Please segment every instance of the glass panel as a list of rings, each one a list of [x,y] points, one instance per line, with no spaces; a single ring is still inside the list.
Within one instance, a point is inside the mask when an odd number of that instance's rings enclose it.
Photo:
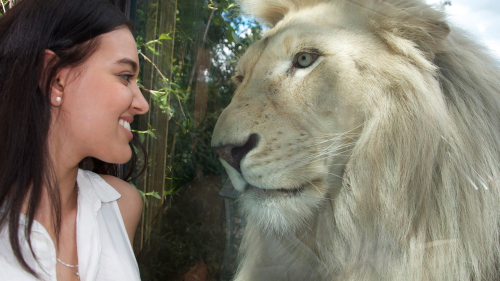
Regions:
[[[286,146],[289,163],[276,156],[263,164],[279,179],[269,183],[273,191],[243,183],[238,188],[245,191],[242,196],[235,190],[210,145],[217,118],[229,104],[236,89],[230,78],[235,74],[235,63],[250,45],[261,37],[264,27],[239,14],[232,1],[174,0],[138,0],[131,3],[141,61],[141,88],[152,106],[148,116],[139,117],[132,126],[138,130],[149,153],[147,172],[135,184],[145,198],[144,214],[134,242],[143,280],[231,280],[236,272],[238,252],[245,227],[254,244],[246,243],[246,250],[250,257],[242,263],[248,266],[244,280],[455,280],[496,279],[500,253],[497,228],[500,218],[496,211],[500,156],[495,148],[500,145],[497,124],[499,78],[498,71],[498,61],[482,52],[475,42],[451,25],[451,34],[439,14],[453,3],[460,7],[465,2],[428,0],[437,5],[431,9],[421,1],[366,1],[344,0],[334,1],[341,12],[324,5],[322,10],[311,4],[314,13],[300,20],[281,23],[296,32],[287,41],[284,29],[269,36],[269,41],[279,40],[284,48],[303,48],[293,51],[281,70],[274,61],[251,86],[277,89],[299,99],[310,94],[301,104],[285,99],[278,102],[281,112],[267,111],[265,103],[255,110],[273,115],[271,130],[283,136],[266,139],[268,147],[278,150]],[[324,69],[314,77],[319,83],[303,81],[283,87],[267,83],[273,71],[285,71],[284,77],[307,77],[310,66]],[[275,1],[277,6],[269,7],[267,1],[257,1],[264,7],[260,14],[272,22],[299,2]],[[253,207],[247,207],[248,222],[239,214],[240,203],[253,201]],[[249,115],[242,114],[230,123],[244,124]],[[467,87],[468,91],[453,88],[450,82]],[[266,48],[258,53],[273,58]],[[258,141],[249,136],[249,146]],[[289,186],[277,185],[288,180]],[[293,39],[304,43],[292,45]],[[297,133],[292,126],[301,127]]]
[[[131,18],[135,20],[136,36],[141,64],[140,80],[143,93],[152,106],[146,116],[137,117],[132,125],[139,133],[149,155],[147,172],[135,182],[145,199],[143,216],[135,236],[134,249],[137,255],[143,280],[178,280],[195,276],[204,280],[204,275],[211,280],[230,280],[236,269],[236,258],[244,224],[239,216],[235,192],[210,144],[215,123],[223,108],[228,105],[236,87],[230,79],[234,72],[235,63],[250,44],[259,39],[262,27],[251,20],[238,15],[233,1],[214,2],[195,0],[178,1],[172,0],[139,0],[130,4],[137,7]]]

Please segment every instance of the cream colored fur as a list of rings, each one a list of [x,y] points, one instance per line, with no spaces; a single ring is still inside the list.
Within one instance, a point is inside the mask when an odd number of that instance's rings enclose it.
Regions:
[[[259,135],[259,143],[241,161],[241,173],[222,160],[236,189],[242,191],[241,202],[248,223],[241,248],[240,265],[235,281],[284,280],[357,280],[437,280],[441,281],[472,280],[500,280],[500,78],[499,63],[462,31],[447,25],[442,14],[419,0],[248,0],[243,2],[244,10],[270,24],[271,28],[261,41],[252,46],[239,61],[237,78],[241,83],[231,103],[222,114],[215,128],[212,143],[215,147],[230,145],[243,146],[251,134]],[[306,69],[292,67],[296,53],[320,51],[321,56]]]

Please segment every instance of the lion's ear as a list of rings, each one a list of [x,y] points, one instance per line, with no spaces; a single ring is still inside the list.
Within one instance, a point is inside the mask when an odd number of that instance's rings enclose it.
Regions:
[[[436,22],[434,23],[423,23],[419,26],[409,25],[399,25],[382,34],[382,37],[391,48],[396,51],[408,55],[412,53],[404,46],[411,45],[417,48],[425,57],[427,60],[432,61],[437,53],[445,51],[446,47],[445,40],[451,30],[445,22]]]
[[[251,15],[257,18],[262,19],[272,26],[276,25],[289,11],[293,5],[291,1],[283,0],[240,0],[239,2],[241,6],[243,12],[248,15]]]
[[[409,50],[409,46],[416,47],[425,57],[428,61],[432,61],[436,54],[440,53],[446,50],[446,45],[445,41],[450,31],[448,24],[444,20],[444,14],[441,12],[425,4],[415,1],[410,1],[411,5],[401,7],[397,6],[403,1],[395,1],[391,4],[388,0],[383,10],[380,10],[375,19],[373,27],[378,30],[373,30],[388,44],[390,48],[409,57],[413,53]]]
[[[269,25],[274,26],[281,20],[291,11],[295,10],[296,11],[304,7],[316,5],[325,0],[237,0],[239,3],[244,13],[266,21]]]

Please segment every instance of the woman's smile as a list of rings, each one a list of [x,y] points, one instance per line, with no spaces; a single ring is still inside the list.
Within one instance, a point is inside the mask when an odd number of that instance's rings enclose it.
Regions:
[[[132,140],[133,136],[131,131],[130,122],[124,119],[119,119],[119,125],[121,125],[125,130],[130,140]]]

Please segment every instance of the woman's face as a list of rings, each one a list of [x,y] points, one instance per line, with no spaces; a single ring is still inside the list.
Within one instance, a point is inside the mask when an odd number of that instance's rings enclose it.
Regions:
[[[62,99],[55,118],[56,122],[53,126],[54,137],[58,138],[58,147],[56,151],[62,150],[66,151],[67,156],[75,156],[77,161],[89,156],[96,158],[109,163],[125,163],[131,158],[131,151],[128,142],[133,138],[129,128],[134,115],[147,113],[149,107],[137,85],[137,79],[139,63],[137,49],[133,36],[127,28],[120,28],[111,32],[101,35],[99,48],[81,66],[61,70],[58,75],[59,83],[61,87]]]

